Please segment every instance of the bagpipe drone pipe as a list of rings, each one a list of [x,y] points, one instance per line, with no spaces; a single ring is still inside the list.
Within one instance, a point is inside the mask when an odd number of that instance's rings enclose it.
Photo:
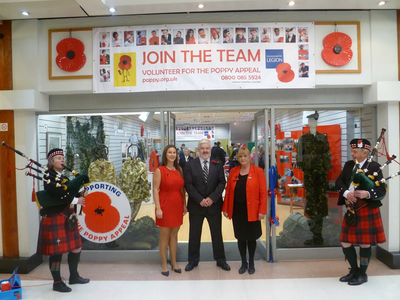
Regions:
[[[380,186],[385,185],[386,181],[390,179],[394,178],[400,175],[400,171],[386,178],[382,178],[381,180],[376,180],[376,178],[383,169],[396,159],[396,155],[388,156],[386,148],[385,146],[386,155],[388,159],[382,166],[380,166],[378,171],[371,173],[373,174],[367,174],[371,171],[368,170],[369,165],[372,161],[373,157],[378,153],[378,149],[382,139],[384,140],[384,135],[387,129],[382,128],[380,135],[377,140],[376,144],[370,154],[367,160],[367,164],[366,168],[362,169],[358,169],[357,173],[354,176],[352,185],[353,184],[357,190],[370,190]],[[373,200],[381,200],[386,196],[384,195]],[[358,165],[358,162],[355,163]]]
[[[35,186],[33,183],[33,194],[39,209],[52,207],[71,203],[74,198],[79,192],[82,187],[86,188],[89,184],[89,179],[88,175],[79,173],[63,165],[64,169],[69,171],[76,177],[70,181],[68,178],[59,176],[55,171],[49,169],[45,166],[27,156],[23,153],[9,146],[3,140],[2,145],[12,150],[19,155],[27,159],[30,163],[20,170],[29,169],[25,173],[25,175],[35,178],[45,183],[50,186],[50,189],[56,191],[53,193],[49,193],[48,191],[44,190],[35,193]],[[42,177],[31,172],[35,171],[43,176]],[[33,167],[33,163],[35,165],[43,170]]]

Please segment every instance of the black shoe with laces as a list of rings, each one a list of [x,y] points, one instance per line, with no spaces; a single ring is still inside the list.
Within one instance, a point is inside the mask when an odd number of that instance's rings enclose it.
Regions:
[[[340,282],[348,282],[357,277],[358,269],[356,270],[350,269],[350,270],[349,274],[348,274],[344,276],[339,279]]]
[[[73,290],[67,286],[62,280],[61,282],[53,283],[53,291],[56,291],[64,293],[69,292],[70,292]]]
[[[82,278],[78,273],[78,275],[74,277],[70,277],[69,280],[69,284],[86,284],[90,282],[90,279]]]
[[[348,284],[349,285],[353,286],[360,285],[367,282],[368,281],[368,277],[367,274],[362,274],[358,273],[357,276],[349,281]]]

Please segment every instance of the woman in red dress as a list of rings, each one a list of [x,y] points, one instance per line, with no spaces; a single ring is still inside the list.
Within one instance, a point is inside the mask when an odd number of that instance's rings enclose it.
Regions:
[[[182,170],[178,164],[178,156],[174,145],[167,145],[163,152],[161,166],[155,170],[153,181],[153,194],[155,205],[156,221],[156,225],[159,226],[160,231],[159,250],[161,258],[161,273],[165,276],[169,275],[167,264],[167,256],[168,246],[170,251],[171,265],[175,273],[181,273],[181,270],[178,266],[176,261],[177,243],[177,237],[179,229],[183,222],[183,217],[186,213],[186,203],[184,195],[184,182]]]

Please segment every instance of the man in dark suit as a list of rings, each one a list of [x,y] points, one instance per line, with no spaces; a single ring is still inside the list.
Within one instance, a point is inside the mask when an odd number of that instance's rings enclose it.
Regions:
[[[190,152],[188,149],[185,149],[184,152],[184,154],[182,158],[180,156],[179,161],[179,165],[181,168],[183,172],[184,172],[186,164],[190,161],[193,160],[193,157],[189,156]]]
[[[187,207],[189,214],[189,220],[190,224],[189,235],[188,263],[185,270],[190,271],[198,265],[200,257],[200,249],[202,226],[205,217],[209,224],[212,240],[213,250],[213,254],[218,266],[229,272],[230,268],[226,261],[221,228],[222,222],[222,208],[223,202],[222,197],[222,193],[225,187],[225,178],[223,164],[210,159],[211,149],[211,144],[209,140],[204,139],[199,142],[198,148],[199,150],[199,157],[187,163],[184,171],[185,187],[189,197]]]
[[[357,223],[354,225],[348,225],[345,220],[342,225],[341,238],[342,249],[346,259],[349,263],[351,268],[349,274],[338,279],[342,282],[346,282],[350,285],[360,285],[368,281],[368,277],[366,273],[371,255],[371,245],[375,245],[386,241],[379,208],[382,204],[379,199],[382,199],[386,193],[386,184],[383,183],[372,188],[367,187],[361,184],[356,188],[357,184],[352,184],[354,176],[357,172],[361,172],[368,176],[373,176],[373,181],[382,180],[383,176],[378,163],[373,161],[368,162],[369,151],[372,149],[369,141],[365,139],[354,139],[350,142],[352,159],[346,162],[344,167],[336,182],[336,187],[339,193],[338,205],[347,205],[356,213]],[[360,267],[358,267],[356,251],[353,244],[360,245]]]

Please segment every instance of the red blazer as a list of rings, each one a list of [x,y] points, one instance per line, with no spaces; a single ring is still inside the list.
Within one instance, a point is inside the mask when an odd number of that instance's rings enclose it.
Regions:
[[[246,190],[247,203],[248,217],[248,221],[257,221],[259,216],[258,215],[259,213],[266,214],[267,208],[267,196],[266,181],[264,173],[264,170],[258,167],[251,165],[247,181]],[[225,197],[222,212],[228,212],[230,220],[232,218],[234,201],[234,193],[240,170],[240,165],[231,169],[229,175],[228,183],[226,189]]]
[[[152,150],[154,151],[150,154],[149,167],[149,172],[155,172],[159,165],[159,157],[157,153],[157,150]]]

